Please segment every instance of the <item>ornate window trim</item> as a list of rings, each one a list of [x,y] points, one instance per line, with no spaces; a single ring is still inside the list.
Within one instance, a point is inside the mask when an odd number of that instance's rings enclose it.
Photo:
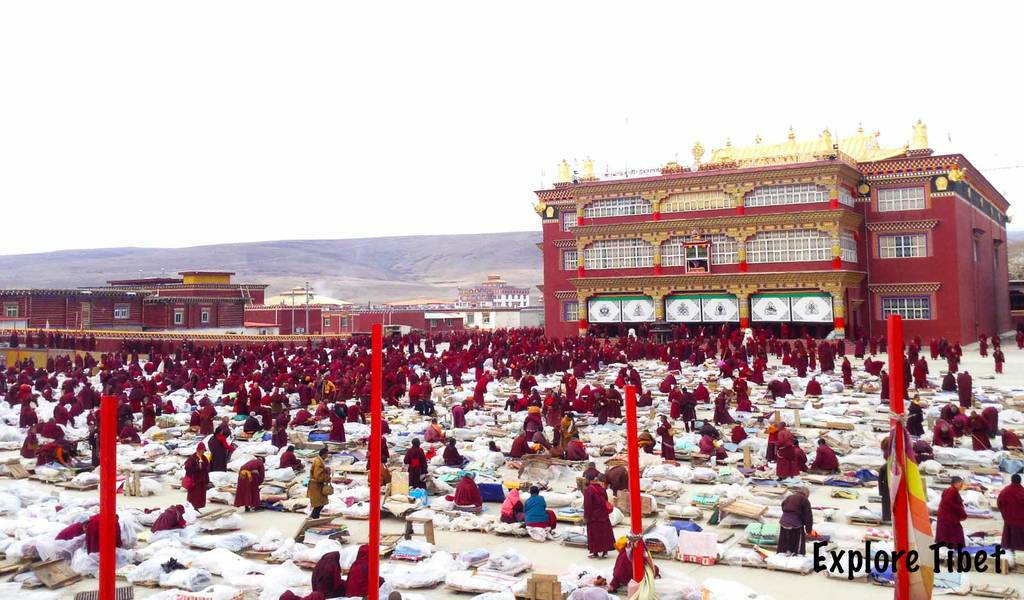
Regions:
[[[919,230],[931,230],[938,224],[938,220],[934,219],[928,220],[904,221],[891,221],[866,223],[865,225],[868,230],[874,232],[895,232]]]

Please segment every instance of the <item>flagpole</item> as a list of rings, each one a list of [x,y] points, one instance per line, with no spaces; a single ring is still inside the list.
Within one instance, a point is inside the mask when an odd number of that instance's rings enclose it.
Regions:
[[[890,421],[890,465],[898,465],[901,471],[895,489],[890,490],[895,547],[897,552],[903,552],[899,561],[899,568],[893,565],[895,581],[895,600],[910,600],[910,585],[909,574],[906,568],[906,558],[909,547],[908,520],[909,504],[907,482],[905,475],[907,449],[905,446],[906,434],[903,420],[905,412],[904,403],[904,380],[903,328],[900,315],[889,315],[887,323],[889,371]],[[894,479],[889,477],[890,483]]]
[[[631,531],[634,537],[639,538],[642,534],[642,505],[639,478],[640,478],[636,390],[633,385],[627,385],[625,389],[626,393],[626,415],[628,468],[630,503]],[[644,557],[644,549],[642,540],[637,539],[633,549],[633,580],[639,583],[643,580],[645,570]]]
[[[116,482],[117,468],[116,463],[117,441],[116,433],[118,397],[104,394],[101,398],[99,413],[100,418],[97,442],[99,446],[100,468],[100,551],[98,577],[98,597],[105,600],[114,598],[116,584],[115,580],[116,562],[116,541],[118,525],[116,519]]]
[[[379,553],[381,506],[380,496],[382,459],[382,345],[382,324],[376,323],[371,325],[371,391],[370,414],[371,431],[368,446],[369,476],[369,536],[368,543],[369,555],[367,596],[369,600],[379,600]]]

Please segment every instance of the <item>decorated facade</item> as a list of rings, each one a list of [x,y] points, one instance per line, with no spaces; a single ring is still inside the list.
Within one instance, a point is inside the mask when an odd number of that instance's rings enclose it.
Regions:
[[[560,182],[539,192],[535,208],[543,223],[545,325],[549,335],[567,336],[596,329],[629,328],[641,323],[764,326],[845,337],[884,335],[884,317],[897,313],[905,319],[908,334],[965,341],[1010,328],[1006,247],[1007,201],[962,154],[935,155],[928,145],[925,125],[916,123],[911,143],[899,148],[880,147],[877,133],[834,138],[827,129],[811,141],[799,141],[791,130],[783,143],[734,147],[728,142],[707,157],[699,141],[694,147],[691,167],[671,162],[656,172],[597,178],[588,159],[580,174],[571,173],[567,161],[560,166]]]

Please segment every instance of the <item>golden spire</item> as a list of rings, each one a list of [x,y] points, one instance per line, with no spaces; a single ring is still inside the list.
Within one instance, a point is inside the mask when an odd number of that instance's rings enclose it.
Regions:
[[[583,180],[595,180],[593,164],[593,160],[588,157],[583,163]]]
[[[864,132],[862,122],[859,122],[858,124],[857,133],[862,135]]]
[[[703,146],[699,140],[694,145],[692,149],[692,153],[694,160],[695,164],[700,165],[705,150]]]
[[[792,126],[789,127],[788,136],[788,140],[792,141],[795,140],[795,134],[794,130]]]
[[[929,148],[927,136],[927,126],[919,119],[913,127],[914,132],[910,146],[910,150],[924,150]]]
[[[758,134],[756,134],[755,137],[755,144],[759,145],[760,144],[762,143],[762,137]]]
[[[826,151],[831,151],[833,146],[833,138],[828,128],[826,128],[821,135],[821,141]]]
[[[566,183],[571,181],[571,176],[569,163],[564,158],[559,165],[559,183]]]

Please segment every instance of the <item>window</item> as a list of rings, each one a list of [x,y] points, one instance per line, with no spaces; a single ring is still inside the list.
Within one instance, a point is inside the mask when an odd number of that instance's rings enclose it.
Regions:
[[[202,324],[206,324],[210,323],[210,309],[205,307],[201,309],[200,317],[200,321]]]
[[[711,243],[711,262],[716,265],[733,264],[738,263],[738,245],[736,240],[728,235],[720,234],[709,235]]]
[[[814,184],[793,184],[789,185],[763,186],[756,189],[745,197],[744,205],[748,207],[828,202],[828,195],[825,189]]]
[[[173,319],[174,325],[182,325],[184,322],[184,309],[175,309]]]
[[[898,315],[907,320],[927,320],[931,319],[930,303],[930,297],[882,297],[882,315],[883,319],[891,315]]]
[[[569,321],[577,321],[579,317],[578,301],[574,300],[567,301],[563,301],[562,306],[562,321],[568,322]]]
[[[601,199],[593,201],[584,208],[584,218],[595,218],[649,214],[653,211],[649,202],[639,197],[624,197],[620,198]]]
[[[686,273],[707,273],[710,269],[709,258],[710,252],[709,245],[704,244],[702,245],[693,245],[685,247],[686,259]]]
[[[879,189],[877,193],[879,212],[921,209],[925,208],[924,187],[906,187],[904,188],[895,188]]]
[[[325,331],[331,327],[331,321],[330,317],[324,317],[323,320],[323,324],[322,326]]]
[[[578,264],[578,252],[574,249],[564,249],[562,252],[562,269],[566,271],[576,270]]]
[[[847,231],[843,231],[840,235],[841,258],[843,262],[856,263],[858,258],[857,247],[857,243],[852,232]]]
[[[921,233],[919,234],[910,234],[884,235],[879,237],[879,256],[884,259],[895,258],[925,257],[927,253],[926,234]]]
[[[976,238],[974,238],[973,243],[973,260],[976,264],[979,260],[979,240]]]
[[[346,330],[348,327],[348,317],[341,317],[340,326],[342,330]]]
[[[661,212],[670,213],[703,210],[710,210],[732,208],[730,196],[719,190],[710,191],[673,194],[660,204]]]
[[[830,235],[817,230],[808,230],[777,231],[767,231],[759,233],[749,239],[747,243],[747,260],[751,263],[768,263],[791,262],[823,261],[832,259],[831,250],[832,244]]]
[[[129,304],[114,304],[113,315],[114,319],[123,320],[129,318]]]
[[[470,312],[471,313],[467,313],[466,318],[466,325],[473,325],[474,323],[474,318],[475,314]]]
[[[845,187],[840,186],[838,193],[838,199],[839,203],[852,207],[854,206],[854,200],[850,190]]]
[[[575,211],[563,211],[561,214],[561,230],[564,232],[568,232],[577,225],[577,216]]]
[[[491,314],[489,312],[486,312],[482,313],[482,325],[489,325],[491,320],[490,318]]]
[[[593,243],[584,250],[586,268],[591,269],[636,268],[653,267],[653,246],[640,239],[624,239],[620,240],[600,240]]]
[[[294,333],[298,334],[302,334],[305,333],[304,327],[296,327],[294,331]]]
[[[17,303],[5,303],[4,306],[4,311],[5,317],[12,318],[17,318],[19,315],[19,307]]]

